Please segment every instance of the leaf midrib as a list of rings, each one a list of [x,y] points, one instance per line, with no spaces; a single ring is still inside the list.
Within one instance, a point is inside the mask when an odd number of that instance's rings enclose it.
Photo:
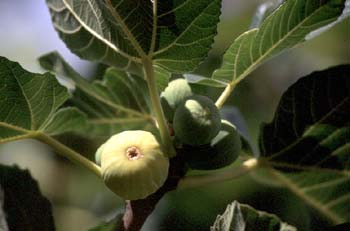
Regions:
[[[283,174],[271,169],[271,173],[288,188],[294,193],[307,203],[318,210],[336,224],[345,222],[344,218],[341,217],[322,204],[318,201],[305,194],[298,186],[298,185],[293,182],[283,175]]]
[[[299,144],[300,140],[301,140],[314,128],[312,128],[308,130],[302,136],[298,137],[298,139],[286,147],[279,151],[270,155],[268,159],[272,159],[277,157],[281,155],[294,147]],[[313,127],[317,127],[316,126],[321,124],[321,122],[332,116],[332,112],[333,113],[348,100],[350,100],[350,97],[346,97],[334,107],[330,111],[317,121],[313,124]],[[328,134],[327,138],[329,136]]]
[[[130,59],[136,62],[140,63],[142,61],[137,57],[131,56],[121,50],[109,41],[104,38],[98,34],[91,28],[83,22],[80,18],[70,6],[66,1],[67,0],[62,0],[65,6],[74,17],[80,24],[82,26],[90,33],[105,44],[116,52],[128,59]]]
[[[147,57],[147,56],[143,50],[139,43],[134,36],[127,26],[126,26],[124,21],[121,17],[119,13],[114,9],[112,4],[110,0],[106,0],[108,7],[110,10],[114,18],[119,24],[125,34],[140,56],[142,61],[142,59]],[[140,61],[140,59],[137,60]]]
[[[236,79],[234,75],[233,78],[233,82],[232,80],[231,85],[235,85],[239,83],[242,80],[258,66],[262,60],[263,60],[278,46],[285,41],[286,37],[287,39],[289,35],[295,32],[295,30],[299,29],[305,22],[315,15],[318,11],[323,10],[326,5],[323,5],[323,6],[315,10],[315,11],[305,18],[297,25],[284,36],[276,43],[271,46],[266,52],[251,64],[249,68],[248,68],[237,78]],[[268,18],[266,20],[275,15],[271,14],[273,15],[268,16]],[[251,53],[252,45],[251,47],[250,45],[250,55]],[[258,34],[259,30],[255,33]],[[295,47],[297,45],[296,43]],[[252,31],[255,29],[251,30]],[[254,36],[254,38],[253,41],[255,38]]]
[[[23,128],[9,123],[3,122],[0,121],[0,126],[12,129],[13,130],[24,133],[29,133],[35,131],[33,130],[28,130]]]

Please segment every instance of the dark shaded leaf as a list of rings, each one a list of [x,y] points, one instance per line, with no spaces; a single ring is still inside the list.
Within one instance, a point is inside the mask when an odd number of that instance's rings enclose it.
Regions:
[[[350,186],[350,86],[350,65],[342,65],[322,71],[315,72],[299,80],[284,93],[272,122],[263,126],[261,137],[261,148],[262,156],[261,161],[265,162],[283,172],[274,174],[291,190],[334,222],[339,223],[350,220]]]
[[[4,192],[4,210],[6,214],[7,222],[9,230],[42,231],[51,231],[55,230],[54,222],[50,203],[41,193],[37,183],[30,175],[30,173],[26,170],[20,170],[17,166],[12,167],[0,165],[0,187]]]
[[[103,1],[93,0],[86,1],[82,0],[73,0],[69,1],[59,0],[47,0],[47,4],[50,10],[54,27],[58,31],[61,38],[74,53],[85,59],[103,62],[121,69],[140,73],[142,59],[147,55],[153,58],[157,65],[173,72],[191,71],[205,58],[213,42],[220,14],[221,0],[189,0],[175,1],[171,0],[161,1],[148,1],[134,0],[130,1],[116,0],[107,0]]]
[[[263,126],[261,138],[261,147],[262,155],[272,162],[291,165],[301,169],[309,167],[319,169],[336,170],[345,174],[349,171],[350,167],[349,143],[350,135],[350,65],[343,65],[324,70],[326,71],[315,72],[301,79],[287,90],[283,95],[276,112],[274,120],[270,123]]]

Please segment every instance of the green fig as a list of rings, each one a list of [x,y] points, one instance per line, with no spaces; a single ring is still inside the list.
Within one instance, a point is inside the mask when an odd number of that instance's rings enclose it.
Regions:
[[[217,135],[212,139],[210,143],[205,145],[199,146],[194,146],[184,145],[183,150],[186,160],[190,168],[194,169],[203,170],[209,170],[221,168],[231,164],[238,158],[241,148],[241,141],[240,136],[237,131],[235,126],[228,122],[229,121],[222,120],[221,129]]]
[[[160,97],[161,99],[161,104],[166,118],[171,124],[173,121],[173,119],[176,108],[181,104],[184,100],[192,95],[191,87],[190,86],[186,80],[179,78],[181,79],[176,79],[170,82],[163,92],[162,92]]]
[[[220,129],[221,124],[221,120],[219,111],[212,100],[207,97],[198,95],[193,95],[185,100],[182,104],[179,105],[175,113],[173,124],[175,135],[177,137],[185,144],[193,145],[196,146],[205,144],[210,143],[211,139],[217,135]]]
[[[100,149],[97,153],[100,153],[101,169],[103,181],[115,194],[127,200],[133,200],[142,199],[153,193],[163,185],[168,175],[169,161],[167,157],[165,157],[157,140],[150,132],[137,130],[135,131],[125,131],[112,136]]]

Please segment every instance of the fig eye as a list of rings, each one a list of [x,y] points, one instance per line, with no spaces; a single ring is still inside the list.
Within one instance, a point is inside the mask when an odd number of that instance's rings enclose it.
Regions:
[[[139,159],[143,157],[143,155],[139,149],[137,147],[133,146],[128,148],[127,147],[126,154],[127,158],[130,160],[135,160]]]

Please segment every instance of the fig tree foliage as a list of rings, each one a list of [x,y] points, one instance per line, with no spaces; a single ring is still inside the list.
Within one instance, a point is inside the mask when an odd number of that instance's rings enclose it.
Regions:
[[[350,64],[339,64],[333,67],[325,67],[303,77],[289,87],[282,96],[272,121],[261,126],[259,141],[260,154],[250,152],[252,143],[235,123],[235,118],[225,121],[227,110],[221,110],[242,80],[268,59],[312,39],[350,16],[350,0],[288,0],[265,3],[255,18],[256,27],[240,34],[224,52],[221,65],[207,77],[199,74],[196,69],[206,60],[217,34],[222,8],[222,0],[166,0],[162,1],[120,0],[46,0],[53,26],[62,40],[73,53],[84,59],[107,65],[100,77],[88,80],[82,76],[55,51],[39,57],[40,65],[49,72],[42,74],[32,73],[24,69],[19,63],[0,56],[0,144],[26,139],[35,139],[50,146],[54,152],[95,174],[115,195],[127,201],[126,211],[91,230],[140,230],[149,216],[158,216],[153,211],[160,200],[170,191],[192,193],[181,188],[213,185],[232,189],[232,179],[251,173],[259,174],[264,171],[264,182],[272,181],[284,189],[276,188],[269,190],[269,211],[283,216],[283,222],[276,216],[236,202],[237,192],[249,192],[255,195],[264,194],[263,187],[251,189],[250,177],[243,177],[228,201],[221,201],[220,190],[215,190],[217,197],[207,197],[216,204],[209,209],[210,219],[204,216],[201,222],[195,219],[181,219],[172,221],[184,225],[190,220],[195,223],[185,227],[203,226],[201,230],[311,230],[273,207],[274,198],[287,190],[295,195],[297,203],[287,207],[296,210],[295,204],[303,204],[303,212],[311,222],[319,218],[334,225],[350,222]],[[0,224],[10,229],[33,230],[54,230],[51,207],[27,172],[15,167],[0,166],[0,216]],[[176,203],[180,219],[182,214],[201,216],[203,203],[185,210],[180,214],[182,202]],[[61,76],[73,82],[73,89],[68,90],[60,80]],[[225,209],[223,205],[233,201],[222,215],[214,217]],[[75,139],[86,145],[72,144]],[[205,195],[196,190],[196,198]],[[38,222],[38,210],[44,214]],[[163,216],[156,221],[168,220]],[[168,202],[177,199],[170,196]],[[224,182],[223,186],[215,183]]]

